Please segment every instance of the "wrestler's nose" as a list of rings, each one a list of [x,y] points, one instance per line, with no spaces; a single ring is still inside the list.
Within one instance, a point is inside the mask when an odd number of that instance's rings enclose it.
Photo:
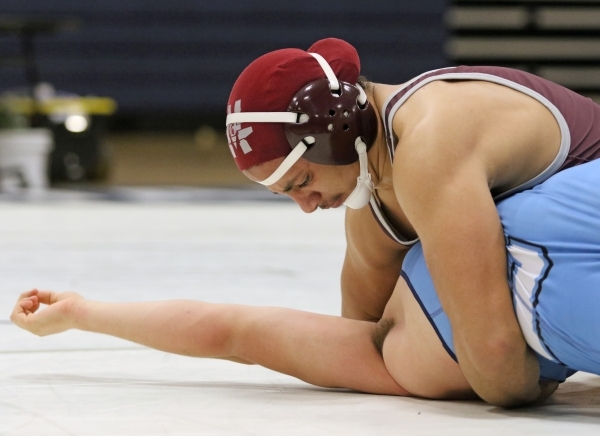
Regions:
[[[314,212],[317,208],[321,199],[321,195],[318,193],[313,191],[311,192],[307,192],[303,190],[300,190],[296,192],[289,193],[289,196],[301,207],[302,211],[306,213],[310,213]]]

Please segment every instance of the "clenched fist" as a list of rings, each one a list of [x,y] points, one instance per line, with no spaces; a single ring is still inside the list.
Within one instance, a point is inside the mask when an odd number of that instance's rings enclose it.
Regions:
[[[39,336],[44,336],[59,333],[75,327],[74,322],[74,310],[76,303],[84,299],[79,294],[72,292],[66,292],[60,293],[44,291],[39,291],[35,289],[21,294],[14,308],[10,318],[13,323],[22,328],[30,332]],[[40,310],[40,305],[46,305],[48,306]]]

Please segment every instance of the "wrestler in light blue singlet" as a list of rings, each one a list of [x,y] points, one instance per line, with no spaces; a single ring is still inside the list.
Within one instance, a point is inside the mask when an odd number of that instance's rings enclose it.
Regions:
[[[577,370],[600,374],[600,161],[596,160],[558,173],[539,185],[501,201],[497,206],[504,229],[507,249],[508,277],[518,321],[528,344],[537,353],[542,378],[562,381]],[[455,359],[450,322],[442,309],[424,260],[421,243],[412,247],[404,260],[402,274],[448,352]]]

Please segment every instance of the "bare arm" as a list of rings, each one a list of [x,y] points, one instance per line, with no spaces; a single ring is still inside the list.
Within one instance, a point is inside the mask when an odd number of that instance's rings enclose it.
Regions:
[[[183,300],[131,303],[105,303],[88,301],[73,293],[57,293],[32,291],[21,295],[10,319],[17,325],[40,336],[57,333],[70,329],[77,329],[111,335],[167,352],[197,357],[224,358],[244,363],[256,363],[279,372],[291,375],[318,386],[348,388],[370,393],[404,395],[409,394],[397,384],[389,374],[382,359],[371,342],[370,336],[376,324],[286,309],[217,304]],[[40,310],[40,303],[49,306]]]
[[[347,248],[342,271],[341,283],[342,295],[342,316],[352,319],[375,321],[379,320],[392,293],[398,279],[402,263],[406,250],[393,241],[380,229],[369,208],[365,207],[357,210],[347,208],[346,213],[346,230]]]
[[[468,381],[480,397],[493,404],[510,407],[532,403],[543,395],[538,381],[539,367],[533,352],[527,347],[516,319],[506,277],[506,256],[502,227],[489,188],[490,164],[477,147],[482,135],[471,126],[477,123],[472,119],[458,120],[450,113],[444,113],[442,117],[426,120],[401,140],[394,165],[394,183],[399,201],[421,239],[427,263],[441,302],[452,324],[455,349],[460,366]]]

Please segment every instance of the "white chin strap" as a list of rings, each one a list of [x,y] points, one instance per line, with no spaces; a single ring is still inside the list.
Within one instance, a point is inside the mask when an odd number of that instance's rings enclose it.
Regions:
[[[372,195],[373,188],[374,188],[368,168],[367,147],[360,137],[356,139],[355,146],[357,152],[359,156],[360,174],[357,180],[357,187],[353,190],[344,203],[348,207],[354,209],[358,209],[362,208],[368,204]]]

